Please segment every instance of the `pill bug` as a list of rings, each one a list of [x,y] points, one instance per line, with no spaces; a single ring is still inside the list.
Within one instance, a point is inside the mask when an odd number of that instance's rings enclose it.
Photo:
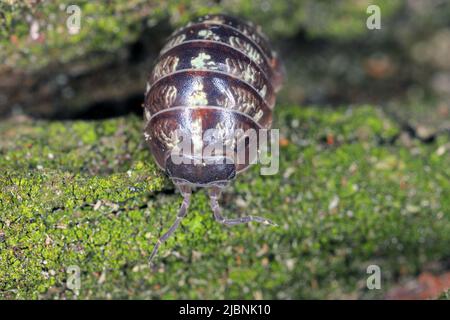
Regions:
[[[282,67],[277,56],[270,46],[266,37],[257,26],[228,15],[218,14],[204,16],[175,31],[168,39],[160,54],[148,79],[144,105],[145,120],[144,137],[159,167],[164,170],[181,192],[183,200],[175,221],[169,229],[157,242],[150,256],[150,260],[155,256],[159,247],[177,228],[182,218],[186,216],[193,187],[203,187],[207,188],[215,220],[224,225],[234,225],[254,221],[266,224],[274,224],[267,219],[255,216],[246,216],[234,219],[227,219],[222,216],[218,201],[222,189],[231,180],[250,165],[252,160],[250,156],[242,163],[236,161],[236,141],[228,137],[236,138],[235,132],[240,131],[267,129],[271,127],[272,113],[275,103],[275,93],[280,89],[283,76]],[[193,144],[194,155],[181,153],[181,162],[175,162],[172,156],[180,141],[182,133],[188,133]],[[213,144],[219,142],[230,147],[233,152],[225,154],[216,151],[208,158],[199,156],[195,152],[195,142],[199,143],[201,151]],[[212,129],[219,134],[206,138],[206,133]],[[244,150],[248,156],[249,145],[247,141]],[[240,141],[246,140],[244,136],[239,136]]]

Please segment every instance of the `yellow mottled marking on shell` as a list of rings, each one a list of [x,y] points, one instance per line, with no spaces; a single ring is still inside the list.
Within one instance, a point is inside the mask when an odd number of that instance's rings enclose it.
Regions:
[[[256,100],[254,96],[249,92],[239,87],[234,87],[231,89],[235,92],[235,97],[237,97],[236,102],[238,111],[239,111],[252,116],[255,114],[257,101]]]
[[[237,25],[236,28],[259,45],[262,45],[262,39],[267,37],[262,33],[261,27],[260,26],[256,26],[256,32],[250,28],[244,25]]]
[[[237,59],[226,58],[225,63],[227,67],[227,71],[232,74],[241,79],[251,84],[261,95],[264,99],[266,97],[267,89],[260,71],[257,70],[253,65],[249,64]]]
[[[219,36],[212,31],[213,30],[207,29],[203,29],[199,31],[198,31],[197,35],[202,38],[204,39],[211,40],[219,41],[220,40],[220,36]]]
[[[262,110],[260,108],[260,111],[259,109],[253,117],[253,119],[257,122],[261,119],[264,114]]]
[[[255,83],[257,79],[258,72],[252,65],[246,64],[239,60],[230,58],[226,58],[225,63],[226,63],[228,72],[236,76],[237,76],[247,82],[252,83],[250,84],[255,84]]]
[[[149,119],[150,121],[151,115],[150,111],[146,108],[144,112],[145,118],[147,121],[148,123]]]
[[[179,143],[180,139],[180,138],[178,135],[178,131],[177,130],[173,131],[169,131],[171,132],[168,134],[165,133],[165,131],[161,131],[160,135],[158,136],[159,140],[169,148],[173,148]]]
[[[171,149],[178,145],[181,140],[178,130],[171,125],[171,121],[169,120],[162,120],[162,122],[158,123],[158,124],[154,131],[157,139],[158,140],[168,149]]]
[[[176,87],[172,85],[173,86],[159,86],[158,92],[153,93],[151,94],[151,98],[148,103],[151,112],[158,112],[158,111],[166,108],[170,108],[173,104],[177,96],[177,89]]]
[[[263,85],[262,89],[259,91],[260,95],[264,97],[266,96],[267,90],[267,89],[266,85]]]
[[[260,64],[263,60],[263,59],[259,52],[249,43],[245,41],[243,41],[239,38],[232,35],[229,39],[229,43],[232,47],[245,53],[247,56],[258,64]]]
[[[208,103],[207,95],[205,91],[204,92],[204,87],[202,81],[201,80],[197,81],[193,84],[193,90],[192,92],[187,99],[190,106],[196,106],[207,105]]]
[[[257,119],[253,118],[257,112],[257,107],[258,102],[254,95],[246,90],[239,87],[232,87],[225,90],[224,93],[224,97],[218,98],[216,102],[221,106],[244,113],[252,117],[255,121],[259,120],[261,116]]]
[[[155,67],[153,73],[153,80],[155,81],[158,79],[175,71],[177,67],[179,62],[179,58],[175,56],[168,56],[158,63]]]
[[[218,86],[219,91],[222,92],[223,96],[222,98],[217,98],[216,103],[217,101],[218,105],[222,106],[229,109],[233,109],[235,107],[236,103],[234,96],[234,94],[231,90],[230,85],[229,87],[226,83],[218,82],[217,81],[216,86]]]
[[[181,43],[185,40],[186,36],[185,34],[182,34],[175,37],[168,41],[166,45],[163,48],[161,52],[164,52]]]
[[[165,101],[166,106],[168,107],[172,105],[176,98],[177,94],[177,88],[174,86],[168,86],[164,89],[163,93]]]
[[[256,79],[256,76],[257,72],[252,66],[248,65],[244,68],[242,75],[243,73],[243,76],[244,80],[251,83],[255,83]]]
[[[211,61],[211,57],[210,55],[203,52],[200,52],[197,56],[191,59],[191,66],[196,69],[204,69],[202,68],[211,69],[215,69],[215,65],[216,66],[214,61]]]

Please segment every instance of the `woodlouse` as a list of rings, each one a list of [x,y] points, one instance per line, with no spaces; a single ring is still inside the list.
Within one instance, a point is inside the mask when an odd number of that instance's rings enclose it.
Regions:
[[[186,216],[192,188],[196,186],[207,188],[215,220],[225,225],[233,225],[254,221],[266,224],[274,224],[270,221],[261,217],[249,216],[233,219],[227,219],[222,216],[218,201],[222,188],[238,173],[250,166],[250,159],[241,163],[233,162],[235,155],[215,153],[207,161],[191,155],[182,154],[182,163],[175,163],[171,155],[180,139],[179,132],[188,132],[193,140],[200,140],[202,149],[218,140],[224,144],[225,137],[233,136],[234,130],[270,128],[276,92],[280,89],[282,80],[282,68],[277,56],[270,47],[266,37],[257,26],[227,15],[205,15],[175,31],[169,38],[160,55],[148,80],[144,106],[146,121],[144,136],[160,168],[165,170],[182,194],[183,200],[174,224],[157,242],[151,255],[150,260],[154,257],[159,247],[177,228],[182,218]],[[216,137],[205,144],[205,132],[214,128],[222,138]]]

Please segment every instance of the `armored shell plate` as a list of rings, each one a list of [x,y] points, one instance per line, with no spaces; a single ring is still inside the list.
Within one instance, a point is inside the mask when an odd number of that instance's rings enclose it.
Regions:
[[[219,72],[224,73],[237,78],[251,85],[260,95],[271,109],[275,102],[275,94],[273,88],[266,75],[257,64],[241,52],[229,47],[219,44],[206,41],[197,41],[195,42],[187,42],[172,48],[160,57],[149,79],[150,87],[160,79],[173,73],[185,70],[202,70]]]
[[[206,15],[198,18],[196,23],[209,23],[220,24],[228,26],[233,28],[237,30],[249,38],[257,44],[262,50],[266,56],[270,59],[274,59],[274,53],[271,48],[268,41],[267,37],[264,35],[259,26],[257,26],[252,23],[246,22],[240,19],[226,15],[220,14],[214,14],[212,15]]]
[[[269,127],[271,122],[271,110],[255,89],[247,83],[223,73],[197,70],[193,71],[186,71],[176,72],[159,79],[151,88],[146,97],[145,106],[152,115],[164,109],[179,106],[216,106],[244,113],[254,121],[263,127]]]
[[[261,30],[259,26],[249,23],[237,18],[222,14],[216,14],[200,17],[195,21],[190,23],[183,27],[176,30],[170,38],[166,47],[163,51],[181,42],[186,38],[191,37],[195,37],[197,33],[186,33],[185,31],[202,29],[211,30],[210,28],[205,28],[206,25],[214,28],[218,27],[222,27],[219,32],[212,34],[207,31],[202,31],[200,36],[205,36],[209,38],[216,37],[218,41],[228,41],[226,34],[233,39],[238,39],[243,42],[248,46],[253,49],[256,47],[259,52],[263,54],[268,63],[271,67],[270,79],[275,91],[278,92],[281,87],[285,72],[283,66],[275,53],[272,49],[267,38]],[[243,44],[236,44],[237,47]],[[248,43],[253,44],[249,46]]]
[[[217,142],[213,140],[209,141],[203,138],[205,133],[208,129],[222,130],[225,137],[229,136],[233,138],[238,129],[244,132],[250,129],[257,130],[260,128],[252,119],[244,114],[221,108],[206,106],[200,106],[196,107],[181,107],[162,110],[150,119],[144,130],[145,139],[149,146],[158,164],[164,171],[167,159],[170,155],[171,150],[180,142],[177,132],[187,132],[195,142],[200,142],[204,145],[212,144]],[[249,155],[245,163],[237,164],[236,169],[237,172],[244,170],[254,160]],[[248,149],[245,153],[248,155]]]
[[[161,52],[162,54],[182,43],[201,40],[222,43],[242,52],[248,57],[261,67],[268,76],[272,76],[272,68],[271,61],[264,53],[258,45],[254,43],[251,39],[234,29],[226,26],[226,25],[208,23],[199,23],[182,29],[178,32],[169,38],[167,43]]]
[[[276,52],[272,50],[268,39],[259,26],[249,22],[247,22],[238,18],[222,14],[215,14],[213,15],[208,15],[198,18],[197,22],[208,23],[216,23],[228,26],[237,30],[250,39],[261,48],[267,58],[268,59],[273,70],[273,79],[272,81],[275,91],[279,91],[281,87],[285,72],[283,66],[278,58]]]

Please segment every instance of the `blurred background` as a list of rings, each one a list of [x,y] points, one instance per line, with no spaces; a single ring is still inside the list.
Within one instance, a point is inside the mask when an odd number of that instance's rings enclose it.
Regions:
[[[450,93],[450,2],[443,0],[392,0],[376,1],[358,0],[336,1],[297,0],[281,1],[262,0],[196,1],[155,1],[141,0],[119,1],[71,1],[81,9],[80,31],[73,34],[68,33],[67,21],[71,15],[63,1],[25,1],[7,0],[0,3],[0,117],[23,113],[38,117],[66,119],[75,118],[104,118],[132,112],[140,112],[146,78],[165,39],[173,30],[199,15],[218,12],[227,12],[260,24],[278,50],[286,66],[287,76],[284,89],[278,96],[280,104],[319,105],[340,105],[371,103],[381,106],[421,139],[431,139],[436,131],[449,130]],[[369,4],[377,4],[381,10],[381,29],[370,30],[365,26],[369,15],[366,11]]]

